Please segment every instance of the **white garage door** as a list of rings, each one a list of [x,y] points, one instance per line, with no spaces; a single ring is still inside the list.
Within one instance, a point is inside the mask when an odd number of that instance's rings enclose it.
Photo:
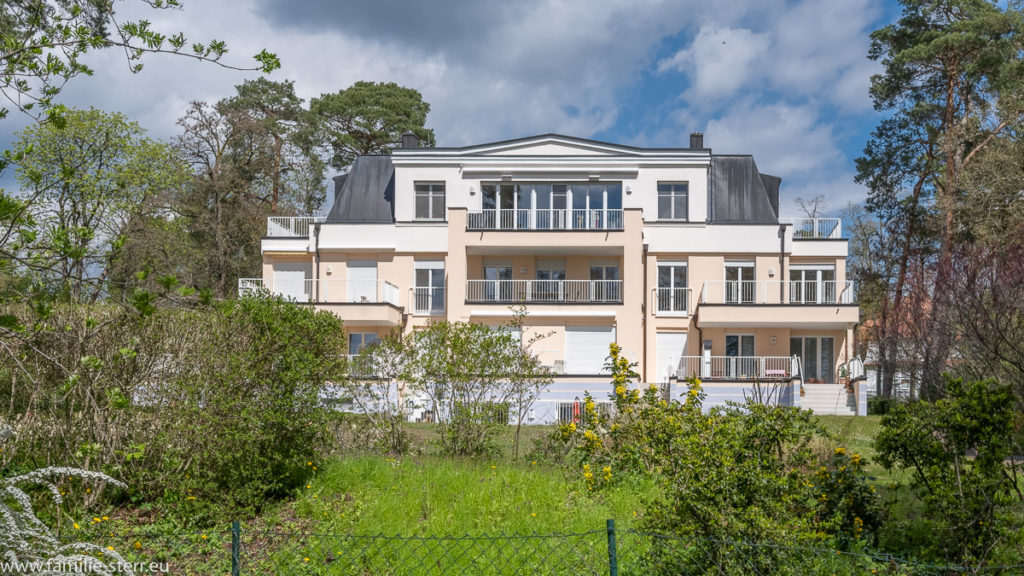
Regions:
[[[274,263],[273,268],[273,292],[286,298],[302,301],[310,301],[312,284],[311,279],[312,266],[308,263]]]
[[[567,374],[587,375],[605,373],[604,364],[609,352],[609,344],[615,341],[615,329],[611,326],[606,327],[566,327],[566,351],[565,366]]]
[[[663,332],[656,333],[657,369],[656,373],[659,382],[667,382],[670,375],[676,371],[681,356],[685,354],[687,342],[687,333]]]

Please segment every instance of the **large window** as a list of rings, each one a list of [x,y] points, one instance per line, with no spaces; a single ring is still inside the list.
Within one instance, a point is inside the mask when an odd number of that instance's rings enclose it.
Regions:
[[[688,219],[688,183],[673,183],[659,182],[657,187],[658,193],[658,220],[679,220],[684,221]]]
[[[380,341],[379,336],[375,333],[369,333],[353,332],[349,334],[349,354],[354,355],[359,354],[362,349],[375,345]]]
[[[442,182],[415,182],[416,208],[416,219],[421,220],[444,220],[446,216],[445,211],[445,184]]]
[[[724,303],[733,304],[749,304],[755,302],[756,295],[755,268],[753,262],[726,262],[725,269],[724,296]]]
[[[415,262],[415,286],[414,291],[415,295],[414,310],[415,314],[436,314],[443,313],[445,306],[445,292],[444,288],[445,276],[444,262],[440,260],[424,260]]]
[[[828,304],[837,302],[837,285],[835,279],[835,268],[831,266],[791,266],[790,298],[792,303],[817,304]]]
[[[687,267],[685,263],[659,263],[657,267],[658,274],[657,281],[657,313],[667,315],[676,314],[684,316],[687,312],[688,299],[687,294]]]
[[[470,215],[470,228],[513,229],[622,229],[622,182],[574,183],[529,182],[521,183],[493,183],[483,182],[481,186],[481,213]]]

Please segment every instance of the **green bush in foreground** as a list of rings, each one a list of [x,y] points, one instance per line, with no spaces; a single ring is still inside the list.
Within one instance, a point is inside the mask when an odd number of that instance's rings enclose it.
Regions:
[[[887,468],[898,468],[912,473],[911,487],[923,504],[887,528],[887,546],[903,551],[912,551],[923,558],[974,565],[1020,562],[1019,544],[1024,512],[1020,464],[1013,458],[1021,452],[1013,437],[1020,426],[1011,387],[993,380],[970,382],[947,378],[948,397],[934,402],[918,402],[896,405],[882,420],[882,429],[876,439],[879,460]],[[1010,558],[997,558],[1002,550],[1011,552]]]

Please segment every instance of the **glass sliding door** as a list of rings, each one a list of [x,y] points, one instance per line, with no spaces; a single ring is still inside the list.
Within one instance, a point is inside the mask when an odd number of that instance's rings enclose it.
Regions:
[[[837,302],[837,294],[834,267],[791,267],[791,277],[790,288],[791,302],[798,304],[829,304]]]
[[[834,368],[835,364],[835,339],[831,337],[790,337],[790,353],[799,357],[803,365],[803,375],[805,382],[812,380],[831,383],[835,380]]]

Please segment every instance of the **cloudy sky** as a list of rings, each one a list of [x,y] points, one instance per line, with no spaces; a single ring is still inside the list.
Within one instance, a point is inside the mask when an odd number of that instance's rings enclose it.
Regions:
[[[793,197],[826,193],[830,212],[863,199],[864,191],[853,182],[853,162],[878,118],[867,94],[870,77],[879,68],[867,59],[868,33],[897,17],[895,8],[883,0],[533,0],[450,0],[431,2],[411,0],[184,0],[184,10],[152,11],[139,2],[117,3],[124,16],[147,17],[158,31],[184,31],[190,39],[219,38],[229,43],[228,62],[250,66],[249,56],[264,48],[279,55],[283,67],[269,77],[294,80],[299,95],[306,99],[343,88],[358,80],[391,81],[419,90],[432,107],[428,121],[440,145],[454,146],[551,132],[641,146],[687,146],[690,131],[704,131],[706,145],[719,153],[753,153],[761,171],[783,177],[783,214],[796,215]],[[167,139],[176,133],[175,122],[191,99],[214,101],[231,94],[234,86],[252,75],[176,57],[150,56],[141,74],[130,74],[122,53],[103,51],[89,57],[96,75],[74,80],[61,97],[69,105],[119,111],[140,122],[154,136]],[[0,132],[0,146],[6,147],[25,119],[12,114]],[[17,188],[8,172],[0,185]]]

